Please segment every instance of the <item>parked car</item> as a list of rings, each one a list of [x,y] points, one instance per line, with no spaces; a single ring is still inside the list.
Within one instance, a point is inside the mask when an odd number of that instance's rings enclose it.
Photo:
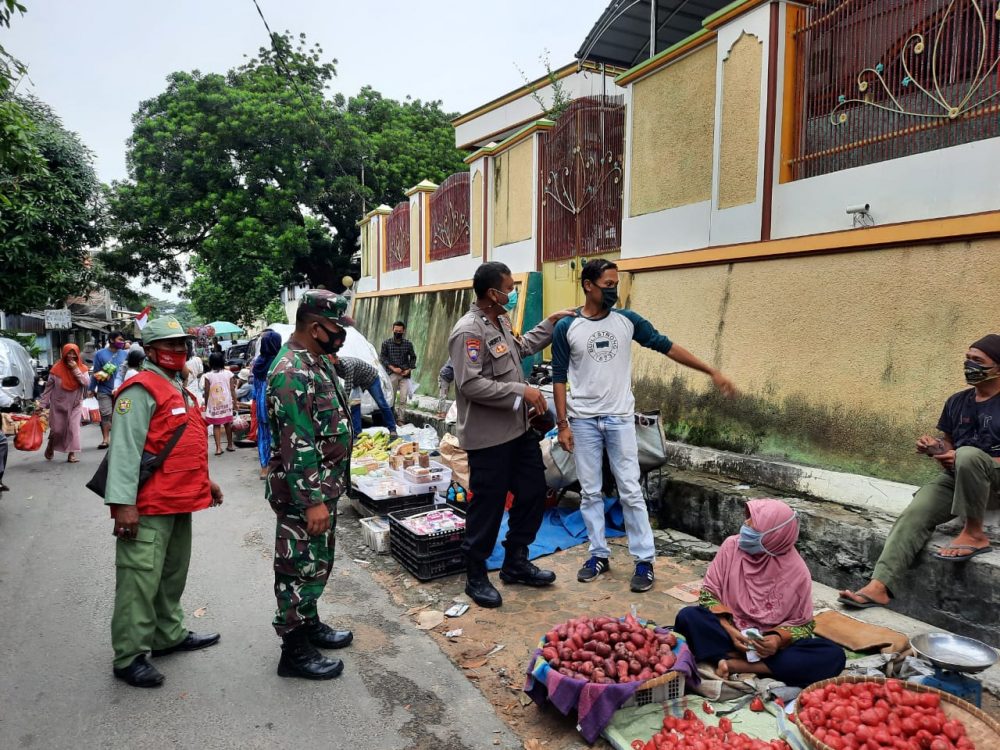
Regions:
[[[380,363],[378,350],[355,327],[347,327],[346,332],[346,338],[345,343],[340,352],[341,356],[358,358],[368,363],[377,369],[385,398],[391,402],[392,394],[392,389],[388,374]],[[361,402],[362,416],[369,416],[379,410],[370,394],[366,392],[362,394]],[[286,342],[296,328],[292,325],[286,324],[273,324],[267,327],[282,336],[282,343]],[[247,367],[251,366],[258,353],[260,337],[256,335],[248,345],[250,349],[247,361]]]
[[[231,346],[225,350],[226,366],[232,371],[237,372],[249,366],[252,359],[250,355],[250,342],[237,344]]]
[[[18,410],[24,405],[32,401],[34,397],[35,371],[28,351],[15,340],[0,336],[0,409],[11,410]]]

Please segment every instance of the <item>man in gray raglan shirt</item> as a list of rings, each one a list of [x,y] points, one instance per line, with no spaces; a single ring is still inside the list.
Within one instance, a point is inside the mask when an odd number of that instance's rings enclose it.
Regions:
[[[736,393],[733,383],[724,375],[657,331],[649,322],[631,310],[616,309],[618,281],[617,265],[603,259],[588,261],[581,273],[581,283],[587,299],[576,317],[566,317],[557,323],[552,340],[554,399],[557,413],[558,439],[563,448],[574,453],[577,473],[581,486],[581,509],[590,539],[590,557],[578,573],[579,582],[591,581],[609,569],[610,550],[606,544],[602,472],[603,453],[606,448],[621,500],[630,551],[636,562],[630,590],[638,592],[649,590],[653,584],[654,540],[646,506],[639,481],[640,475],[634,417],[635,402],[631,387],[631,341],[659,352],[678,363],[710,375],[716,387],[727,397]],[[571,397],[567,403],[567,380],[572,383]]]

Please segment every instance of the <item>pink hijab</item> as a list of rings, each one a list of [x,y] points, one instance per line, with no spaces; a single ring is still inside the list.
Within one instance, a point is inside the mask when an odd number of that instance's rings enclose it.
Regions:
[[[784,502],[774,499],[755,499],[748,502],[750,518],[755,529],[766,532],[792,519],[773,532],[764,534],[762,544],[771,554],[748,555],[738,547],[739,535],[731,536],[724,541],[706,574],[703,585],[732,612],[736,626],[741,629],[753,627],[768,629],[783,625],[804,625],[813,618],[811,576],[805,562],[795,548],[800,526],[793,510]]]

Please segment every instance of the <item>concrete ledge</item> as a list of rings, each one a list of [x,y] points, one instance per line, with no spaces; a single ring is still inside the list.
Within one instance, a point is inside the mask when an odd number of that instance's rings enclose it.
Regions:
[[[691,472],[673,472],[658,479],[658,487],[650,489],[660,501],[657,516],[660,528],[676,530],[716,545],[742,526],[746,501],[755,497],[781,497],[799,512],[801,530],[799,549],[810,568],[814,580],[837,589],[862,586],[869,578],[892,524],[892,518],[886,513],[845,507],[836,503],[785,497],[781,493],[759,485],[745,489],[735,489],[736,484],[710,475]],[[925,549],[910,574],[897,593],[891,609],[938,627],[982,640],[996,647],[1000,645],[1000,553],[983,555],[961,565],[933,560]],[[932,540],[931,545],[943,544],[958,531],[959,525],[945,526]]]
[[[667,456],[669,464],[678,468],[739,479],[748,484],[759,484],[776,488],[790,494],[802,495],[867,510],[872,510],[896,516],[907,506],[918,488],[912,485],[853,474],[833,471],[671,441],[667,441]]]

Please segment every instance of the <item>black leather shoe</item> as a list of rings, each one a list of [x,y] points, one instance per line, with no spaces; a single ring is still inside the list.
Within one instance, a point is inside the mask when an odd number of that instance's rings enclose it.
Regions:
[[[281,655],[277,669],[277,675],[284,677],[296,677],[313,680],[323,680],[335,678],[341,674],[344,668],[343,662],[338,659],[330,659],[321,655],[309,641],[309,637],[304,628],[299,628],[284,636]]]
[[[304,627],[311,645],[317,648],[338,649],[350,645],[353,640],[353,634],[350,630],[340,631],[334,629],[318,620],[308,622]]]
[[[147,660],[145,654],[136,657],[129,666],[122,668],[113,668],[114,677],[122,680],[135,687],[148,688],[160,687],[164,681],[164,676],[153,666]]]
[[[502,598],[499,592],[492,584],[488,577],[485,563],[468,561],[467,566],[467,580],[465,592],[475,603],[484,608],[495,608],[502,606]]]
[[[187,636],[179,643],[167,648],[161,649],[155,649],[150,652],[153,657],[163,656],[180,651],[193,651],[209,647],[218,643],[222,637],[217,633],[210,633],[202,634],[189,631]]]
[[[522,547],[509,549],[506,554],[504,563],[499,575],[503,582],[510,584],[520,584],[538,587],[550,585],[555,582],[557,576],[553,572],[540,569],[529,561],[527,548]]]

